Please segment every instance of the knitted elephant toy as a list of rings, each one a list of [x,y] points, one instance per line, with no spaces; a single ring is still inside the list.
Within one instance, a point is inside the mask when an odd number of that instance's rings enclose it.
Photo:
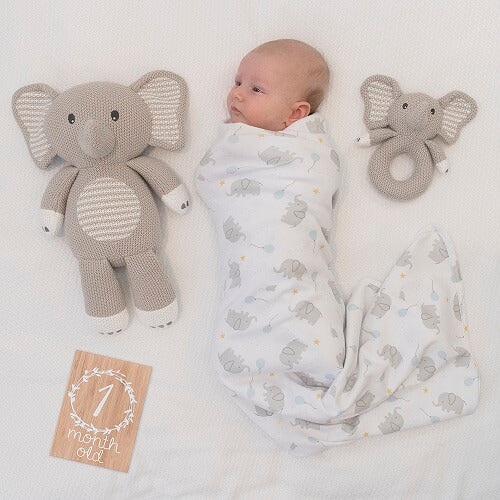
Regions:
[[[28,85],[16,91],[12,100],[13,112],[27,142],[32,158],[38,167],[46,169],[58,155],[64,162],[62,168],[53,176],[46,189],[41,202],[43,231],[49,235],[57,235],[63,225],[72,250],[79,262],[86,312],[98,333],[119,333],[128,323],[129,317],[114,268],[125,266],[138,319],[147,326],[165,328],[174,322],[178,313],[176,295],[157,254],[161,238],[160,218],[151,190],[175,213],[185,214],[189,206],[189,196],[185,187],[164,162],[141,154],[149,144],[171,150],[180,149],[184,143],[183,125],[187,95],[186,83],[178,75],[165,71],[155,71],[145,75],[130,87],[108,82],[97,82],[79,85],[60,93],[45,84]]]
[[[374,152],[369,163],[369,175],[372,182],[381,193],[393,199],[406,200],[414,198],[423,193],[431,182],[434,164],[440,173],[448,172],[448,164],[442,148],[434,139],[439,135],[446,143],[451,144],[457,140],[462,127],[476,115],[477,109],[475,101],[465,93],[456,90],[437,100],[423,93],[403,93],[394,79],[381,75],[374,75],[366,79],[361,88],[361,92],[365,105],[364,121],[369,129],[369,133],[357,139],[359,144],[365,146],[382,143]],[[406,153],[415,161],[415,170],[407,180],[394,180],[389,171],[391,161],[397,156]]]

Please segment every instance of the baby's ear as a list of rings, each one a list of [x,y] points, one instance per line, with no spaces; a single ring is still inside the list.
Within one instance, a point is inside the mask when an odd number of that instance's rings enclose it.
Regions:
[[[287,126],[294,122],[303,118],[309,115],[311,107],[309,103],[305,101],[299,101],[294,104],[292,112],[289,117],[290,121]]]

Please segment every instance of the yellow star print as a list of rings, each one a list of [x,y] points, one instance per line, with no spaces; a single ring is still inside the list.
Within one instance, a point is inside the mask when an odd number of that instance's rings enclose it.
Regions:
[[[294,295],[298,293],[299,293],[297,289],[293,289],[292,292]]]
[[[226,183],[224,182],[226,181],[222,180],[220,181],[219,182],[220,186],[224,185]]]
[[[319,345],[320,341],[317,339],[315,339],[314,342],[316,345]]]
[[[316,195],[317,194],[319,193],[319,189],[318,188],[314,188],[313,191]]]
[[[322,143],[324,142],[324,139],[323,138],[319,138],[319,142]]]
[[[270,372],[269,376],[270,375],[272,377],[275,375],[274,372]]]
[[[368,437],[368,432],[364,432],[363,435],[364,437]]]
[[[258,134],[258,137],[263,138],[261,137],[265,137],[265,134]]]
[[[391,389],[387,389],[387,394],[391,395],[392,394],[392,390]]]
[[[464,331],[467,332],[468,330],[468,325],[465,325],[464,327]]]
[[[240,257],[241,261],[244,261],[245,260],[245,256],[244,255]]]
[[[405,278],[406,275],[402,272],[400,275],[400,276],[402,279]]]
[[[322,397],[320,393],[317,393],[316,396],[316,398],[321,399],[321,397]]]
[[[424,393],[428,393],[428,389],[426,386],[423,390]]]
[[[225,338],[225,334],[223,333],[221,333],[220,336],[221,339],[224,339]]]

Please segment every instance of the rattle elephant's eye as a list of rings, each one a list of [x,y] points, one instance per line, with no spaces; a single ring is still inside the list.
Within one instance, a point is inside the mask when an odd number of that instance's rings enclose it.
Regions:
[[[75,121],[75,115],[72,113],[71,112],[68,116],[68,120],[70,124],[73,124]]]
[[[403,109],[407,109],[408,107],[408,103],[403,103],[402,107]]]
[[[431,108],[430,111],[431,114],[435,114],[435,108]]]
[[[118,111],[114,110],[111,113],[111,117],[113,121],[117,121],[119,117],[119,115]]]

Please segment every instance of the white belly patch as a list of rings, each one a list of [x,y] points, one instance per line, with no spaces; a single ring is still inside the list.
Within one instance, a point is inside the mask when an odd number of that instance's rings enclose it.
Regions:
[[[83,231],[89,236],[98,241],[112,241],[126,238],[134,231],[140,219],[141,211],[139,199],[134,191],[125,183],[110,177],[102,177],[95,180],[83,189],[77,201],[77,219]]]

